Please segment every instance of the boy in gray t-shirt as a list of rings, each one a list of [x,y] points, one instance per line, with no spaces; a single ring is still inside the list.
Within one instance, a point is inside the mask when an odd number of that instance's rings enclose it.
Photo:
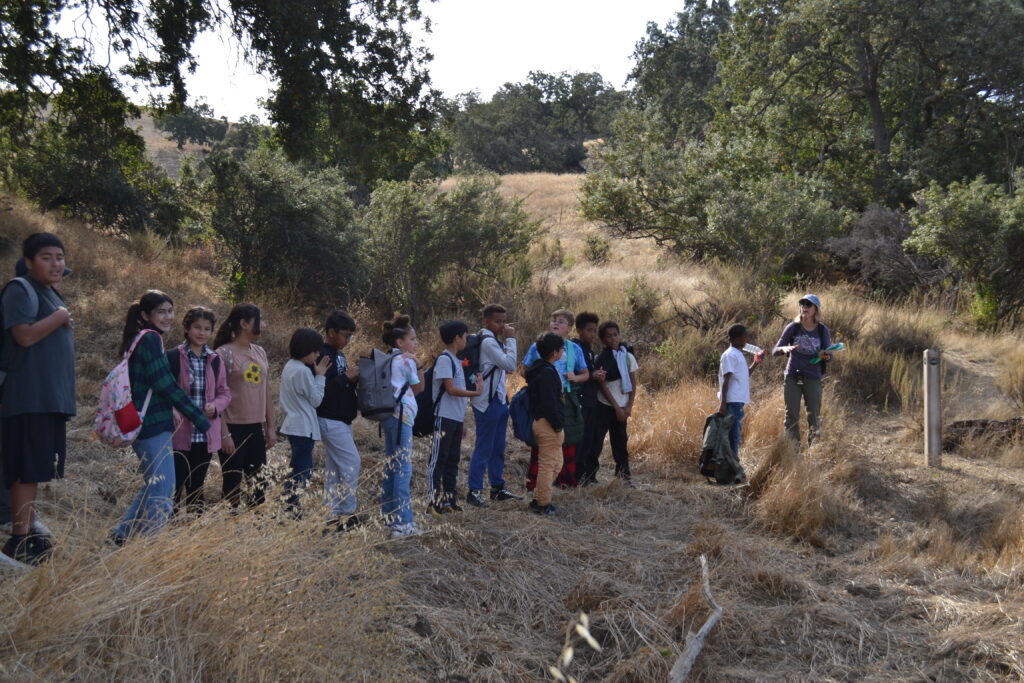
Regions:
[[[434,408],[434,431],[428,473],[430,498],[429,513],[436,516],[462,510],[457,503],[456,488],[466,408],[469,398],[479,396],[483,386],[482,378],[479,374],[476,379],[476,390],[467,391],[462,363],[457,354],[466,347],[468,326],[460,321],[448,321],[440,326],[440,334],[446,350],[438,357],[433,368],[432,401]]]

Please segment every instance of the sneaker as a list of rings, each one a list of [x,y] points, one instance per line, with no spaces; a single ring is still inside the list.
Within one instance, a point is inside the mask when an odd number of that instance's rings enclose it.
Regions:
[[[33,521],[30,533],[41,536],[52,536],[52,533],[50,529],[36,517]],[[12,535],[12,522],[7,522],[0,525],[0,533],[8,535]]]
[[[492,488],[490,495],[492,501],[500,502],[510,500],[523,500],[523,497],[515,494],[503,487],[499,488]]]
[[[556,509],[553,505],[549,504],[541,506],[535,500],[531,500],[527,508],[533,513],[547,516],[548,515],[552,515],[556,513]]]
[[[436,517],[441,517],[445,515],[449,514],[454,511],[450,507],[446,506],[436,505],[432,503],[428,505],[427,512],[430,515]]]
[[[480,508],[489,508],[489,503],[484,498],[481,490],[471,490],[467,496],[466,501],[472,506]]]
[[[47,537],[35,534],[19,536],[11,535],[3,549],[3,553],[14,560],[28,565],[37,566],[48,560],[52,552],[52,545]]]
[[[411,536],[421,535],[423,533],[413,522],[408,524],[399,524],[391,527],[391,538],[396,539]]]
[[[458,505],[457,501],[453,500],[447,507],[448,507],[449,512],[463,512],[463,508]]]
[[[341,529],[343,531],[350,531],[362,525],[364,520],[357,515],[352,515],[346,519]]]

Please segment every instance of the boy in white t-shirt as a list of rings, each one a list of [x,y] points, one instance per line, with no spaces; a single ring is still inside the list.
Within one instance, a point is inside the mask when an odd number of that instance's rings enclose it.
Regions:
[[[467,344],[468,326],[462,321],[448,321],[440,326],[439,331],[446,350],[436,359],[433,371],[432,397],[434,409],[434,430],[428,470],[430,501],[428,513],[437,516],[462,510],[457,504],[456,487],[466,409],[469,398],[480,396],[483,389],[482,375],[476,375],[476,390],[467,390],[462,360],[457,357]]]
[[[721,356],[718,376],[720,389],[719,396],[721,402],[718,413],[723,416],[731,413],[735,419],[731,428],[729,438],[731,447],[738,461],[741,436],[741,427],[745,405],[750,402],[750,374],[759,364],[764,356],[764,351],[759,352],[748,369],[742,349],[748,343],[748,331],[744,325],[736,324],[728,329],[730,346]]]

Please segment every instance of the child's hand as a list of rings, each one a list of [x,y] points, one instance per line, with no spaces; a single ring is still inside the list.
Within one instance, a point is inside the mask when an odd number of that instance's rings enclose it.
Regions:
[[[265,441],[266,448],[269,450],[273,448],[277,442],[277,434],[273,431],[268,431]]]
[[[356,366],[351,366],[345,371],[345,375],[350,381],[354,381],[358,380],[359,376],[359,368]]]
[[[475,386],[476,388],[473,394],[475,396],[480,396],[483,392],[483,377],[482,373],[477,372],[475,376]]]
[[[592,373],[591,377],[600,383],[604,383],[606,378],[607,372],[604,368],[596,370]]]
[[[222,449],[224,453],[230,456],[234,454],[236,449],[235,445],[231,436],[229,434],[222,437]]]
[[[622,407],[615,406],[615,414],[617,422],[627,422],[627,415],[625,411]]]
[[[719,416],[725,416],[728,414],[728,410],[725,402],[722,402],[718,411]]]
[[[326,355],[320,357],[314,366],[314,373],[318,376],[324,376],[331,364],[330,358]]]
[[[510,324],[505,324],[502,331],[502,336],[507,339],[511,338],[515,338],[515,331],[514,327]]]
[[[213,403],[206,403],[204,407],[204,413],[208,419],[213,419],[216,415],[216,408]]]

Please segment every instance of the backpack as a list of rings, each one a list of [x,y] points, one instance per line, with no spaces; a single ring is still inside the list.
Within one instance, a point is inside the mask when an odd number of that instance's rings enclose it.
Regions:
[[[402,397],[409,387],[409,382],[404,384],[396,396],[392,383],[392,360],[401,353],[385,353],[377,349],[373,349],[370,356],[358,358],[359,382],[357,388],[357,402],[359,410],[364,418],[382,423],[392,416]]]
[[[435,419],[439,403],[446,391],[442,382],[438,395],[435,399],[432,395],[434,369],[440,357],[439,357],[423,376],[424,388],[416,397],[417,405],[417,412],[413,426],[413,435],[418,438],[432,435],[435,430]],[[451,362],[454,370],[455,361],[448,356],[449,362]]]
[[[513,436],[531,447],[535,445],[531,408],[526,385],[514,395],[509,403],[509,412],[513,428]]]
[[[821,351],[826,348],[824,333],[825,326],[819,322],[817,330],[819,337]],[[821,367],[821,373],[823,377],[827,374],[828,361],[822,359],[819,363]]]
[[[25,288],[31,305],[36,308],[36,320],[39,321],[42,304],[35,289],[26,277],[16,277],[7,282],[0,294],[0,300],[12,284],[17,281]],[[8,358],[7,360],[5,346],[7,338],[2,319],[2,308],[0,308],[0,360],[0,388],[1,390],[6,379]]]
[[[465,348],[457,354],[457,358],[463,361],[463,368],[467,390],[472,391],[476,389],[475,377],[480,372],[481,364],[481,355],[483,340],[489,337],[482,334],[468,334]],[[490,369],[483,378],[485,382],[492,376],[497,368],[495,366]]]
[[[709,482],[713,481],[718,484],[727,485],[741,483],[746,480],[745,472],[729,443],[729,431],[735,419],[732,415],[722,416],[715,412],[706,418],[701,445],[701,452],[698,464],[700,474],[706,477]]]
[[[137,410],[132,399],[129,368],[129,360],[140,341],[148,333],[156,333],[156,330],[144,329],[138,333],[122,359],[108,374],[101,387],[99,403],[94,421],[94,435],[104,444],[118,448],[131,445],[136,439],[140,431],[153,393],[151,388],[147,393],[141,412]]]

